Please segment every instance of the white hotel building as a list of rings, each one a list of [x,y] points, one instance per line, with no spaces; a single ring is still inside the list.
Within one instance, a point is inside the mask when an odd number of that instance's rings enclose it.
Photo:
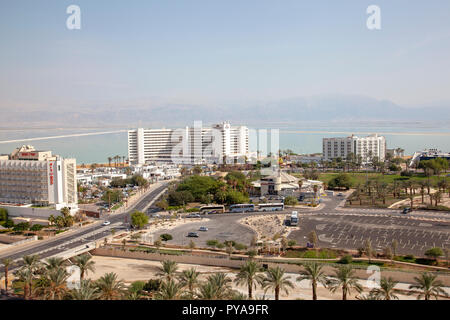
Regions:
[[[37,151],[31,146],[22,146],[9,155],[0,155],[0,203],[7,204],[27,204],[54,205],[57,210],[66,207],[73,209],[77,207],[77,192],[76,163],[76,159],[64,159],[59,156],[52,156],[51,151]]]
[[[363,163],[367,163],[371,158],[376,157],[381,161],[385,161],[386,147],[386,142],[385,137],[375,134],[364,137],[358,137],[353,135],[349,137],[323,138],[323,159],[329,161],[337,158],[346,159],[351,152],[356,157],[360,156]]]
[[[248,156],[248,139],[249,133],[247,126],[232,126],[226,122],[205,128],[195,124],[194,127],[186,127],[182,129],[146,129],[140,128],[128,131],[128,157],[131,164],[143,164],[151,162],[168,162],[180,164],[219,163],[225,160],[227,162]]]

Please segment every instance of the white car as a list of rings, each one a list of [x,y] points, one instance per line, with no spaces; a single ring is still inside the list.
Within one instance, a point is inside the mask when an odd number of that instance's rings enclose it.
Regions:
[[[104,221],[103,224],[103,226],[107,226],[111,224],[111,222],[109,221]]]

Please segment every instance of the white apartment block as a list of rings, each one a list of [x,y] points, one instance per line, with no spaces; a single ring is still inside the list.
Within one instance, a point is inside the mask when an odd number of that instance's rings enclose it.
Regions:
[[[140,128],[128,131],[128,157],[131,164],[143,164],[151,162],[168,162],[180,164],[215,163],[220,163],[225,159],[227,161],[248,155],[248,128],[245,126],[232,126],[226,122],[205,128],[200,125],[194,125],[194,127],[186,127],[182,129],[148,129]]]
[[[329,161],[338,158],[345,160],[351,152],[356,157],[360,156],[363,163],[366,163],[374,157],[378,157],[380,161],[384,161],[386,152],[386,142],[385,137],[375,134],[364,137],[358,137],[353,135],[349,137],[323,138],[323,159]]]
[[[77,192],[76,163],[76,159],[64,159],[59,156],[52,156],[51,151],[37,151],[31,146],[24,146],[15,150],[11,155],[7,156],[3,155],[0,159],[0,202],[10,204],[30,204],[53,205],[59,210],[64,207],[77,208]]]

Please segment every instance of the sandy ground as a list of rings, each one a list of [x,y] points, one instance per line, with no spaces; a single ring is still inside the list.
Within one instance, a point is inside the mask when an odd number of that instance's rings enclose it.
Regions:
[[[414,198],[414,207],[416,208],[425,207],[430,204],[430,199],[429,195],[425,194],[424,197],[424,202],[422,205],[422,197],[419,192],[418,194],[416,191],[416,195]],[[405,199],[395,203],[390,206],[389,207],[389,208],[393,208],[395,209],[405,205],[409,206],[411,202],[410,199]],[[448,193],[443,193],[442,196],[441,201],[437,204],[443,206],[450,207],[450,199],[448,195]],[[431,193],[433,193],[437,190],[431,189]],[[433,200],[433,205],[435,204],[435,200]]]
[[[146,280],[157,277],[158,268],[162,264],[157,261],[127,259],[108,257],[94,256],[95,265],[96,269],[94,273],[89,273],[88,277],[92,279],[97,279],[107,272],[115,272],[119,279],[123,279],[127,284],[139,280]],[[298,274],[288,273],[285,276],[289,276],[291,281],[294,285],[294,289],[290,290],[289,295],[282,293],[280,299],[303,299],[307,300],[312,299],[312,294],[309,280],[304,280],[300,282],[296,281]],[[179,272],[194,267],[202,273],[200,277],[202,281],[207,277],[209,273],[218,272],[224,272],[234,280],[237,271],[226,268],[183,264],[179,264]],[[322,300],[339,300],[342,298],[340,290],[335,293],[332,293],[321,285],[318,286],[318,298]],[[247,295],[247,288],[243,286],[237,286],[233,283],[233,288]],[[368,283],[362,279],[360,282],[365,289],[363,293],[367,294],[371,289],[367,287]],[[264,290],[259,288],[254,291],[256,297],[264,297]],[[399,298],[403,300],[413,300],[417,297],[398,294]],[[407,289],[409,284],[398,283],[396,288],[403,289]],[[274,297],[272,292],[267,292],[265,297],[272,300]],[[353,292],[349,299],[355,299],[356,294]],[[450,293],[450,287],[446,289]]]
[[[287,237],[290,232],[294,230],[298,230],[298,227],[288,227],[284,225],[284,221],[287,217],[287,214],[278,214],[276,215],[267,215],[246,217],[239,220],[238,222],[249,227],[256,232],[258,236],[258,240],[273,240],[272,237],[278,233],[282,237]]]

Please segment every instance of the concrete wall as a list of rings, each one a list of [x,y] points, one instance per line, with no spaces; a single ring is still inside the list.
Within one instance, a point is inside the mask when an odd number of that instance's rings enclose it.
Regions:
[[[221,267],[238,268],[246,261],[244,260],[231,260],[226,256],[223,258],[191,255],[187,254],[178,256],[174,255],[167,255],[156,253],[135,252],[125,251],[120,249],[108,248],[98,248],[90,252],[94,255],[132,259],[151,260],[155,261],[170,260],[180,263],[204,265]],[[413,272],[409,271],[382,270],[380,274],[384,277],[392,277],[397,281],[405,283],[415,283],[414,277],[417,277],[422,271]],[[260,259],[254,259],[262,264],[267,264],[269,268],[279,266],[289,273],[299,273],[303,268],[295,264],[262,262],[258,261]],[[368,273],[366,268],[355,268],[355,276],[361,279],[367,279],[372,273]],[[450,286],[450,274],[437,273],[438,277],[436,278],[443,282],[445,286]],[[333,266],[328,265],[323,268],[326,275],[331,276],[335,275],[335,270]]]
[[[21,217],[40,218],[47,219],[51,215],[56,216],[54,217],[61,215],[61,212],[57,210],[53,209],[22,207],[4,205],[0,205],[0,208],[3,208],[7,210],[10,217]]]

